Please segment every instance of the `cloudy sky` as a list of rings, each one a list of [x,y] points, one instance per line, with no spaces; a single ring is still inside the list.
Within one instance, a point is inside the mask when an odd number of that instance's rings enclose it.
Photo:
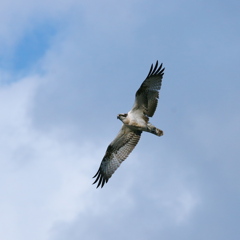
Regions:
[[[240,66],[240,4],[238,0],[204,0],[200,1],[180,0],[159,0],[86,1],[68,0],[49,1],[11,0],[0,2],[0,192],[0,238],[6,240],[79,240],[146,239],[183,240],[187,239],[202,240],[238,240],[240,233],[239,223],[240,219],[240,146]],[[92,177],[96,172],[107,147],[121,127],[121,122],[115,118],[117,114],[127,112],[132,106],[135,93],[147,74],[151,64],[158,60],[166,67],[158,108],[151,122],[164,131],[165,135],[160,138],[145,132],[134,151],[102,189],[96,189]]]

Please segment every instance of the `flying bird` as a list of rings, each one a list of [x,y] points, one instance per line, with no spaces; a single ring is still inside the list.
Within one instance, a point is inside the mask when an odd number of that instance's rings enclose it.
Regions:
[[[128,113],[122,114],[118,114],[117,118],[122,121],[123,125],[120,131],[116,137],[110,144],[108,147],[97,172],[93,178],[96,178],[93,184],[97,183],[97,189],[99,186],[103,187],[105,183],[107,183],[109,179],[116,170],[120,165],[128,156],[132,151],[137,144],[140,138],[143,131],[151,133],[157,136],[163,136],[163,131],[157,128],[149,122],[149,117],[152,117],[157,107],[159,95],[159,90],[160,90],[165,68],[162,68],[162,63],[158,68],[158,60],[153,68],[153,63],[146,78],[143,82],[140,87],[137,91],[135,95],[135,100],[134,104],[132,108]]]

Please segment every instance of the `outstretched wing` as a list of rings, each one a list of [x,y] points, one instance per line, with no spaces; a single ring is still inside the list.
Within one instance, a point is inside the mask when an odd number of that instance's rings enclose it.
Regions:
[[[132,151],[137,144],[140,138],[142,132],[140,131],[133,131],[129,128],[124,125],[123,125],[118,135],[117,136],[108,147],[101,163],[98,171],[94,177],[93,178],[97,177],[93,184],[97,183],[98,182],[97,188],[101,185],[102,188],[106,182],[107,183],[109,178],[110,178],[115,171],[120,165],[128,156]]]
[[[158,102],[159,95],[159,91],[161,87],[162,80],[165,68],[162,68],[162,63],[158,68],[158,60],[153,68],[153,64],[152,64],[149,72],[146,78],[136,93],[135,98],[135,102],[133,107],[131,111],[135,111],[140,110],[146,115],[150,117],[152,117],[156,109]]]

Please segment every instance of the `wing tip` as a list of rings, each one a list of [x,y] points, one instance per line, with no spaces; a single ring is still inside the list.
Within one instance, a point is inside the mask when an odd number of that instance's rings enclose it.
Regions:
[[[155,65],[154,68],[152,63],[149,71],[149,72],[147,76],[147,78],[154,75],[159,75],[163,76],[164,74],[165,67],[163,68],[162,69],[163,64],[162,62],[158,68],[158,60],[157,60]]]
[[[99,169],[95,175],[94,174],[93,178],[97,177],[96,178],[92,185],[97,183],[96,189],[97,188],[100,186],[101,186],[101,188],[108,182],[108,178],[105,178],[100,169],[99,167]]]

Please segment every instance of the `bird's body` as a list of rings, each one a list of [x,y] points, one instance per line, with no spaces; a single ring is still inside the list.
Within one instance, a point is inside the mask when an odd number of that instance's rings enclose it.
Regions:
[[[158,68],[158,60],[155,66],[151,65],[151,67],[148,75],[136,93],[135,97],[135,101],[132,109],[128,113],[124,114],[118,114],[117,118],[123,122],[123,125],[120,131],[114,140],[110,144],[107,149],[100,166],[98,171],[94,177],[97,177],[94,183],[98,183],[97,187],[103,187],[104,185],[120,165],[127,157],[131,152],[137,144],[143,131],[151,133],[159,136],[163,136],[163,131],[159,129],[152,125],[149,121],[149,117],[152,117],[156,109],[158,101],[164,69],[162,69],[162,63]]]
[[[138,110],[136,111],[132,111],[132,110],[128,112],[126,117],[122,117],[120,113],[118,116],[118,119],[120,119],[126,127],[127,127],[134,131],[138,131],[136,130],[150,132],[154,134],[159,136],[163,135],[163,134],[162,130],[158,129],[151,124],[148,120],[150,119]],[[156,129],[156,133],[155,131]]]

